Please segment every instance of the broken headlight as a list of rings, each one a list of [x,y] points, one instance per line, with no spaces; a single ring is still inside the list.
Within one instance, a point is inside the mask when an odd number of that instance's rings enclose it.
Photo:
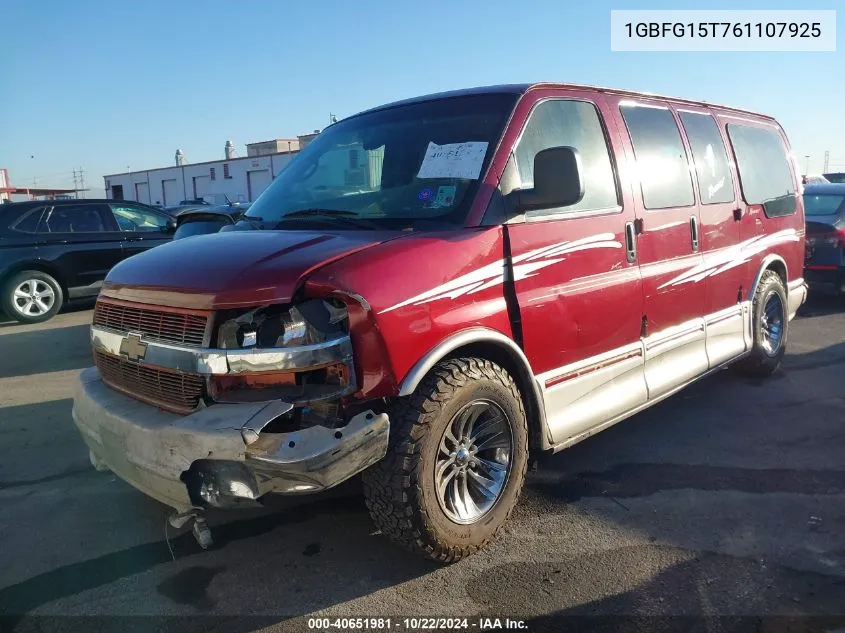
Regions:
[[[229,318],[222,323],[217,332],[217,347],[227,349],[272,348],[302,346],[318,343],[340,336],[346,331],[347,313],[345,304],[335,300],[311,299],[290,307],[273,306],[255,309]]]

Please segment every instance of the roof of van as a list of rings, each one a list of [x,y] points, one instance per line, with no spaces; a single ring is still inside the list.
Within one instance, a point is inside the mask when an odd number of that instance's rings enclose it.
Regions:
[[[375,107],[360,113],[377,111],[403,105],[447,98],[476,95],[491,94],[509,94],[520,95],[532,90],[552,88],[562,88],[590,90],[612,94],[649,98],[664,99],[673,103],[713,107],[723,110],[752,115],[774,120],[771,116],[748,110],[706,102],[655,94],[651,93],[584,85],[546,82],[538,83],[509,84],[475,87],[420,96],[394,102]]]

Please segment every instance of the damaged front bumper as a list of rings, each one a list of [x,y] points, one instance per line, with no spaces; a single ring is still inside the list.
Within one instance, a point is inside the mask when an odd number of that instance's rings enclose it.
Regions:
[[[367,411],[355,415],[340,429],[317,426],[286,432],[261,432],[272,422],[289,413],[294,405],[281,401],[235,404],[215,404],[184,416],[170,413],[122,394],[104,384],[95,367],[82,371],[74,399],[73,418],[89,448],[92,464],[99,469],[107,468],[144,493],[182,512],[203,506],[232,507],[255,504],[263,495],[313,493],[333,487],[382,459],[387,449],[389,422],[387,414]]]

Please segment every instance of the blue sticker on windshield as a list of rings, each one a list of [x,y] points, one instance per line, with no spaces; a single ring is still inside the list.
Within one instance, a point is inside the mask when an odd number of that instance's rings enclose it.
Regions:
[[[417,197],[421,201],[426,202],[432,199],[434,195],[433,189],[426,187],[419,192]]]

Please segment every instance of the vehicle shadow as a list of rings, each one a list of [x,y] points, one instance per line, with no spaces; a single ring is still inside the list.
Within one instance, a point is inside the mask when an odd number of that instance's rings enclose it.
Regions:
[[[214,548],[202,552],[189,532],[127,548],[55,568],[0,590],[0,614],[4,615],[11,632],[25,615],[47,604],[149,572],[155,572],[155,585],[148,592],[159,597],[160,603],[143,605],[157,614],[213,616],[219,626],[222,616],[236,615],[249,621],[249,615],[263,616],[263,624],[278,623],[401,584],[436,569],[436,565],[417,558],[374,536],[361,496],[347,489],[305,501],[287,503],[287,508],[236,521],[213,525]],[[186,621],[180,617],[178,630],[208,630],[208,620]],[[154,502],[142,500],[140,512],[149,512]],[[257,629],[254,619],[244,630]]]
[[[845,624],[845,604],[842,600],[842,578],[836,576],[787,568],[750,559],[673,547],[639,547],[635,546],[589,553],[575,559],[549,565],[542,573],[559,580],[540,593],[534,608],[540,615],[529,617],[526,623],[532,633],[567,631],[656,631],[661,632],[724,631],[741,632],[780,631],[801,632],[834,630]],[[574,564],[587,569],[594,583],[587,587],[575,585],[566,571]],[[612,570],[622,567],[637,576],[635,589],[629,590],[631,578],[624,579]],[[506,597],[504,606],[499,603],[495,612],[513,613]],[[518,595],[521,588],[516,584],[513,588]]]
[[[7,332],[0,336],[0,378],[8,378],[79,369],[89,366],[93,364],[88,323],[61,327],[25,330],[20,332]]]
[[[467,592],[485,607],[482,612],[494,617],[510,614],[523,616],[530,632],[585,631],[725,631],[782,631],[778,626],[748,627],[760,623],[776,624],[787,616],[795,618],[826,617],[830,624],[842,624],[845,620],[845,603],[841,601],[842,578],[824,573],[792,569],[758,560],[685,548],[659,545],[643,546],[635,545],[563,557],[559,560],[537,563],[521,569],[509,562],[490,568],[488,578],[477,577],[468,583]],[[533,593],[530,606],[516,597]],[[734,617],[734,626],[719,626],[718,620],[728,621]],[[491,590],[491,586],[510,588],[507,592]],[[802,631],[809,629],[798,627],[789,630]]]
[[[808,299],[799,309],[797,313],[797,318],[807,318],[825,316],[845,312],[845,300],[841,296],[830,294],[816,293],[810,292]]]

